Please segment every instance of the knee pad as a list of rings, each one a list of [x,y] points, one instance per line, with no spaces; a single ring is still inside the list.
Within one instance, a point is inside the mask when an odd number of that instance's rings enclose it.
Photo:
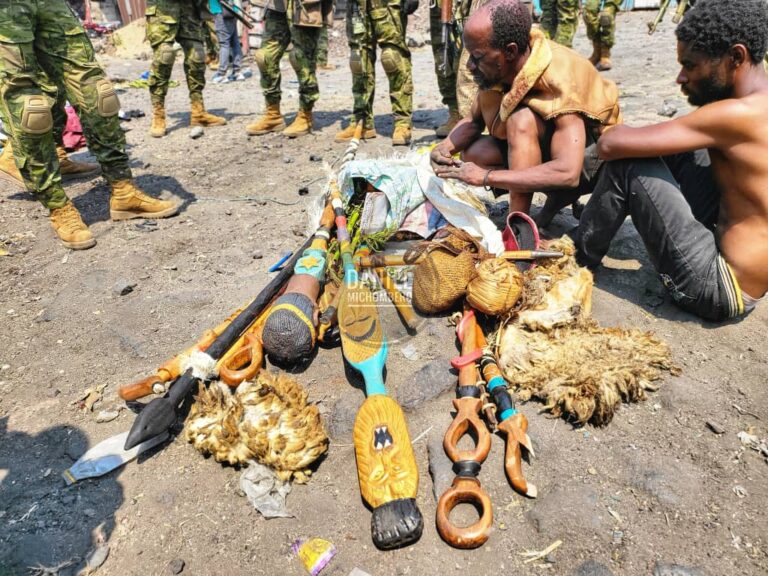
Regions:
[[[25,133],[36,135],[44,134],[53,129],[53,119],[51,109],[51,103],[49,99],[42,95],[28,95],[23,98],[23,108],[21,122],[22,129]]]
[[[400,53],[394,48],[390,47],[387,47],[382,50],[381,57],[382,66],[386,73],[389,74],[396,72],[402,68],[402,61],[403,59]]]
[[[101,117],[109,117],[117,115],[120,109],[120,103],[115,89],[111,82],[107,79],[103,79],[96,82],[97,100],[97,110]]]
[[[157,47],[158,57],[160,62],[165,65],[173,65],[175,58],[176,54],[174,49],[172,45],[167,43],[162,43]]]
[[[350,53],[350,57],[349,61],[350,65],[350,69],[353,75],[359,75],[364,73],[363,65],[362,60],[362,56],[359,50],[352,50]]]
[[[296,72],[298,74],[301,68],[297,55],[297,51],[294,45],[289,55],[289,62],[292,67]]]
[[[257,49],[254,54],[254,60],[261,73],[265,73],[266,66],[265,57],[264,51],[261,49]]]

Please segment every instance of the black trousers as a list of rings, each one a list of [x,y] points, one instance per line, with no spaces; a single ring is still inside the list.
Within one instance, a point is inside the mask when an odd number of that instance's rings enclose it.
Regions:
[[[720,254],[714,231],[718,216],[720,191],[712,173],[708,153],[701,150],[662,158],[619,160],[604,163],[590,199],[583,212],[577,234],[577,257],[582,265],[596,267],[608,251],[611,241],[627,216],[631,218],[665,287],[679,306],[705,319],[720,320],[744,314],[744,307],[741,292],[729,266]]]

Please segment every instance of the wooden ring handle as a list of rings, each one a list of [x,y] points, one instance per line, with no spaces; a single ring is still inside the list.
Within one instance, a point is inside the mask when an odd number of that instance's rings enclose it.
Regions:
[[[436,516],[436,523],[439,534],[450,545],[457,548],[466,549],[476,548],[484,544],[488,539],[493,521],[492,505],[489,496],[481,487],[479,481],[475,478],[457,476],[454,480],[451,487],[440,497],[437,507]],[[450,522],[450,514],[459,503],[468,503],[474,505],[478,510],[480,517],[476,522],[466,527],[458,527]]]
[[[491,437],[485,425],[479,417],[479,413],[482,408],[482,400],[474,397],[462,397],[452,401],[458,412],[445,434],[443,445],[446,453],[453,462],[467,460],[482,463],[487,457],[491,447]],[[458,445],[463,435],[474,432],[475,444],[474,450],[459,450]]]
[[[258,336],[251,332],[245,333],[245,341],[242,347],[233,354],[219,367],[219,378],[231,387],[235,387],[245,380],[249,380],[254,378],[260,369],[264,357],[262,345]]]

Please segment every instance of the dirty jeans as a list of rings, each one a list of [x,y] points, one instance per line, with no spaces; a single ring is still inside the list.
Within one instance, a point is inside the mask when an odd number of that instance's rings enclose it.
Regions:
[[[705,149],[661,158],[608,161],[603,166],[591,197],[582,214],[577,235],[578,260],[582,265],[596,267],[607,252],[612,239],[629,214],[664,285],[678,306],[707,320],[720,320],[741,315],[745,312],[740,288],[729,266],[719,252],[714,230],[719,210],[720,190],[713,177],[708,154]]]

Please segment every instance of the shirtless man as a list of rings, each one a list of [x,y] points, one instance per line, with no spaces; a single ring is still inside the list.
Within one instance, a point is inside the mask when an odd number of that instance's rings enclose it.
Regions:
[[[569,49],[546,39],[541,31],[531,29],[531,17],[527,6],[518,0],[494,0],[479,9],[467,20],[463,35],[465,48],[469,55],[467,66],[480,88],[469,116],[461,120],[445,140],[436,147],[431,154],[432,165],[438,177],[459,179],[468,184],[510,191],[510,212],[529,212],[533,192],[550,192],[545,208],[537,215],[538,225],[546,226],[559,209],[590,190],[597,168],[597,162],[585,162],[585,151],[604,129],[621,121],[616,85],[599,74],[588,60]],[[452,158],[456,152],[461,152],[461,162]],[[482,135],[487,126],[490,135]]]
[[[701,107],[683,117],[643,128],[616,126],[603,135],[598,142],[599,155],[606,160],[592,196],[582,215],[577,237],[578,256],[583,265],[598,266],[626,215],[630,216],[649,253],[650,258],[676,303],[686,310],[712,321],[745,315],[768,290],[768,130],[764,127],[768,112],[768,78],[762,64],[768,41],[768,9],[765,0],[699,0],[676,29],[678,58],[682,67],[676,79],[690,103]]]

